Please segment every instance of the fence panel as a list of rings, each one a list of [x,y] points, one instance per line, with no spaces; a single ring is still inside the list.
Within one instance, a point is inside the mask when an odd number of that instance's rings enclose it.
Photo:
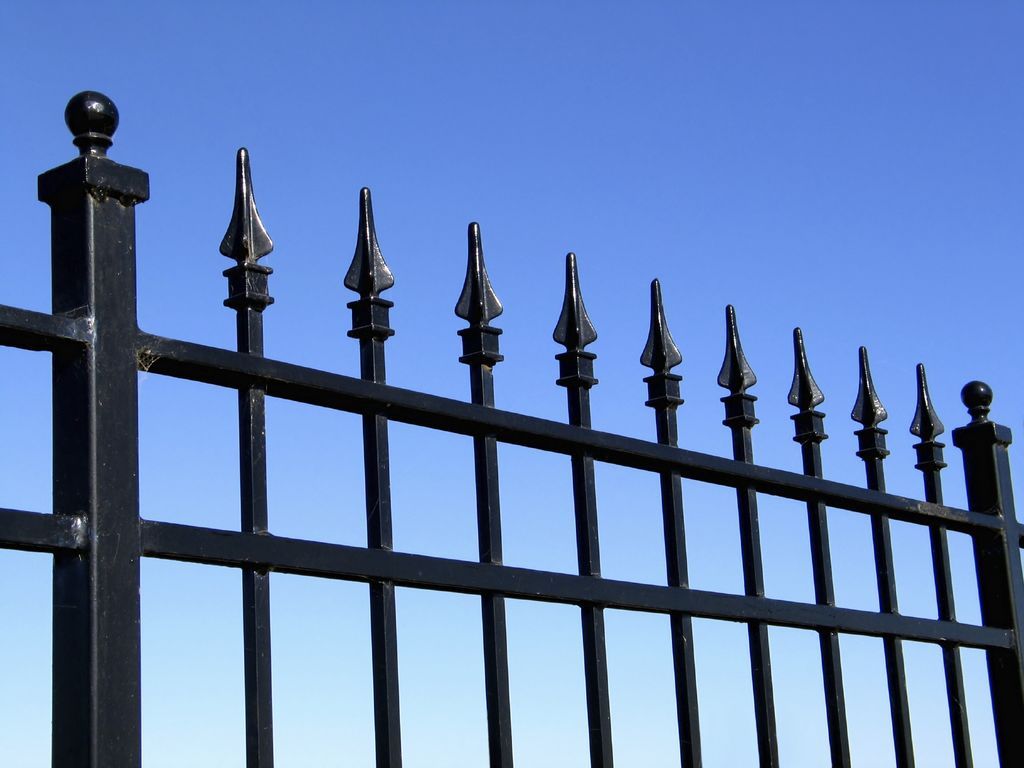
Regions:
[[[968,382],[961,395],[972,420],[952,433],[963,454],[969,509],[942,504],[943,426],[933,408],[923,366],[917,368],[918,407],[911,427],[924,487],[923,501],[896,496],[885,491],[886,411],[873,385],[866,349],[860,348],[860,391],[853,411],[866,488],[830,481],[823,473],[824,395],[813,379],[801,330],[794,330],[793,420],[804,471],[795,473],[757,465],[753,453],[756,378],[743,352],[734,307],[726,309],[726,354],[718,380],[733,448],[731,459],[682,449],[677,445],[682,355],[669,330],[660,285],[652,282],[650,335],[641,357],[658,439],[650,442],[594,430],[589,415],[596,356],[586,349],[598,336],[584,306],[576,257],[567,255],[564,303],[553,336],[566,350],[556,355],[568,406],[567,424],[496,409],[494,368],[502,359],[495,320],[503,311],[485,267],[480,227],[469,225],[467,273],[455,313],[468,323],[459,333],[472,389],[469,403],[388,386],[384,368],[391,302],[380,295],[395,283],[377,240],[369,189],[360,190],[356,251],[343,283],[359,296],[348,304],[360,353],[360,377],[343,376],[263,357],[263,322],[271,270],[258,262],[274,247],[256,207],[248,152],[238,151],[234,210],[219,250],[230,259],[226,305],[237,312],[237,349],[223,350],[144,333],[136,324],[134,210],[148,198],[148,176],[106,157],[118,120],[117,107],[104,95],[86,91],[70,99],[65,117],[81,155],[39,177],[39,198],[52,208],[53,314],[0,306],[0,344],[53,353],[53,515],[0,508],[0,547],[47,552],[53,555],[53,766],[97,768],[141,765],[139,577],[141,556],[237,568],[242,576],[246,757],[249,768],[274,765],[270,590],[272,571],[369,584],[376,761],[381,768],[402,766],[395,588],[399,586],[476,595],[480,600],[490,765],[513,766],[506,604],[508,598],[574,605],[580,610],[591,766],[611,768],[614,760],[604,618],[607,608],[663,614],[669,617],[681,766],[701,765],[701,733],[692,620],[696,617],[740,622],[746,626],[759,763],[779,766],[769,627],[798,627],[818,634],[831,762],[851,765],[840,641],[842,633],[882,638],[896,765],[915,765],[903,646],[908,639],[941,648],[955,764],[972,765],[960,648],[986,651],[1000,765],[1024,765],[1024,581],[1009,469],[1010,431],[988,419],[993,392],[982,382]],[[241,493],[240,528],[231,531],[141,519],[138,484],[138,370],[237,390]],[[367,529],[366,547],[272,535],[268,517],[265,398],[281,398],[361,416]],[[475,561],[396,552],[393,547],[388,430],[391,421],[472,437],[479,551]],[[502,442],[570,457],[578,572],[562,573],[503,565],[497,444]],[[654,472],[660,480],[667,581],[661,585],[601,577],[596,461]],[[683,485],[689,479],[736,489],[744,593],[692,589],[688,583]],[[765,597],[757,495],[766,493],[807,504],[814,600],[802,602]],[[827,513],[829,506],[869,516],[879,611],[836,606]],[[928,528],[938,617],[928,620],[899,614],[890,520],[914,523]],[[981,626],[956,621],[947,534],[950,529],[973,537],[982,613]]]

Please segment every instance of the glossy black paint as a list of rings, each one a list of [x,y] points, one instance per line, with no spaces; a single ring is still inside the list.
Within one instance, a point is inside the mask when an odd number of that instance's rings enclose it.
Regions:
[[[758,381],[743,352],[734,307],[730,304],[726,309],[726,352],[718,379],[719,385],[730,392],[722,399],[726,414],[723,424],[730,429],[734,459],[753,465],[752,428],[758,423],[754,406],[757,398],[747,391]],[[748,625],[748,635],[759,758],[761,768],[778,768],[779,758],[768,626],[764,623],[753,622]],[[756,492],[749,488],[736,487],[745,595],[762,598],[765,593]]]
[[[645,404],[655,410],[656,431],[658,443],[675,447],[678,442],[677,407],[683,403],[680,393],[681,376],[670,371],[682,362],[682,355],[668,328],[659,281],[653,280],[651,286],[651,317],[648,339],[640,358],[641,364],[652,369],[652,375],[644,378],[648,388],[648,399]],[[697,687],[697,679],[692,622],[692,617],[684,613],[672,613],[670,617],[678,732],[680,745],[681,764],[688,768],[702,764]],[[659,474],[667,577],[669,587],[688,589],[688,572],[681,477],[677,472],[666,471]]]
[[[64,115],[82,155],[39,177],[39,198],[51,208],[53,315],[87,319],[92,329],[88,343],[53,350],[53,507],[55,516],[82,516],[88,542],[85,550],[55,552],[53,574],[53,703],[52,764],[57,768],[76,766],[136,766],[141,760],[139,589],[141,549],[138,498],[138,425],[136,322],[135,242],[135,206],[148,198],[148,176],[140,170],[117,164],[104,155],[117,125],[117,109],[103,96],[89,91],[73,97]]]
[[[932,405],[923,366],[918,366],[918,407],[911,426],[925,500],[897,497],[884,491],[885,413],[862,348],[855,418],[866,489],[822,478],[823,393],[813,380],[800,330],[794,332],[795,370],[790,396],[804,474],[756,465],[752,449],[756,377],[743,352],[733,307],[726,310],[726,354],[718,380],[733,448],[731,460],[677,447],[681,352],[668,329],[660,283],[652,284],[650,333],[640,361],[649,368],[647,404],[656,411],[656,443],[593,430],[589,405],[596,356],[586,349],[598,336],[583,303],[575,256],[567,257],[565,297],[554,336],[561,345],[558,382],[568,393],[569,425],[496,409],[492,371],[501,357],[494,320],[503,312],[484,265],[479,225],[469,225],[467,273],[455,313],[464,320],[461,361],[470,368],[470,404],[386,385],[384,348],[392,303],[380,295],[395,283],[377,242],[369,190],[361,190],[357,244],[344,284],[354,292],[351,336],[360,342],[359,378],[284,363],[263,355],[263,312],[273,301],[268,292],[269,269],[258,262],[274,248],[255,206],[247,151],[237,154],[235,207],[220,251],[237,263],[226,271],[229,307],[237,311],[237,351],[218,349],[142,333],[135,320],[134,206],[148,198],[148,177],[106,157],[118,119],[116,106],[104,95],[86,91],[70,100],[66,117],[80,156],[40,177],[39,196],[52,210],[53,312],[48,314],[0,306],[0,344],[53,354],[54,514],[0,508],[0,547],[53,554],[53,765],[62,768],[135,768],[141,764],[139,558],[145,556],[237,568],[242,576],[247,765],[267,768],[273,764],[269,581],[272,571],[369,584],[377,765],[401,766],[395,585],[478,595],[481,600],[490,766],[514,764],[505,611],[507,597],[577,605],[581,614],[592,766],[613,765],[604,615],[607,608],[664,614],[672,630],[681,765],[701,765],[692,621],[696,616],[747,624],[760,766],[779,765],[768,627],[783,626],[815,631],[819,636],[832,764],[851,764],[838,640],[842,633],[879,637],[884,644],[898,766],[914,764],[901,644],[908,639],[942,648],[955,761],[958,768],[972,765],[960,647],[984,649],[988,663],[1000,766],[1024,765],[1024,581],[1019,553],[1024,531],[1015,518],[1008,462],[1009,430],[988,420],[993,392],[981,382],[970,382],[962,393],[972,421],[952,433],[964,459],[969,510],[947,507],[942,501],[943,427]],[[241,530],[231,531],[141,520],[138,505],[138,369],[238,391],[241,498]],[[268,395],[362,416],[368,541],[365,548],[272,536],[266,492],[265,399]],[[475,562],[393,552],[387,422],[392,420],[472,437],[474,449],[479,557]],[[566,574],[503,566],[497,445],[502,442],[567,455],[572,465],[579,573]],[[662,586],[601,577],[595,461],[655,472],[661,481],[668,579]],[[739,596],[688,587],[682,485],[684,477],[736,489],[745,593]],[[815,593],[813,604],[765,598],[757,501],[763,492],[807,503]],[[871,520],[879,599],[878,612],[835,607],[826,507],[866,514]],[[888,520],[928,526],[932,549],[938,620],[899,615]],[[974,541],[983,626],[956,621],[946,531],[966,532]]]
[[[590,389],[599,382],[593,375],[596,355],[584,349],[598,337],[583,302],[575,253],[568,253],[565,264],[565,289],[562,309],[553,334],[554,341],[566,347],[566,351],[555,355],[560,365],[560,376],[555,383],[566,388],[569,422],[573,427],[591,429]],[[591,604],[581,606],[582,636],[591,768],[613,768],[613,756],[604,610],[603,606]],[[578,568],[581,576],[600,578],[601,574],[594,458],[582,452],[572,452],[571,462]]]
[[[788,402],[800,410],[792,417],[796,432],[794,440],[800,444],[804,474],[816,478],[822,478],[821,443],[828,437],[824,430],[824,414],[815,408],[826,399],[811,374],[801,328],[796,328],[793,333],[794,349],[794,375]],[[839,638],[837,632],[824,630],[819,633],[819,639],[832,765],[849,768],[851,762]],[[820,499],[807,501],[807,509],[815,600],[819,605],[834,606],[835,600],[826,504]]]
[[[386,379],[384,342],[395,333],[389,326],[389,311],[393,303],[380,297],[380,293],[394,286],[394,278],[383,257],[376,234],[370,190],[364,187],[359,193],[359,223],[353,259],[344,279],[344,286],[358,293],[360,299],[347,303],[352,312],[352,328],[347,334],[359,341],[361,379],[382,385]],[[402,764],[395,585],[390,579],[370,581],[370,617],[376,747],[377,768],[399,768]],[[363,417],[364,484],[368,548],[389,551],[393,548],[388,431],[387,418],[379,413],[365,413]]]
[[[878,425],[889,417],[876,392],[870,369],[867,349],[862,346],[859,350],[859,378],[858,395],[850,418],[862,425],[862,429],[856,431],[859,447],[857,455],[864,461],[868,488],[875,490],[885,491],[883,460],[890,454],[885,444],[887,431]],[[915,764],[902,642],[899,638],[883,638],[883,644],[896,762],[898,768],[911,768]],[[880,610],[889,613],[898,613],[896,585],[889,518],[882,512],[871,518],[872,542]]]
[[[236,260],[237,264],[224,272],[229,284],[229,296],[223,304],[236,310],[237,348],[240,353],[263,356],[263,311],[274,301],[268,292],[268,279],[273,270],[256,262],[273,250],[273,244],[258,213],[254,199],[248,150],[240,148],[236,157],[236,185],[232,216],[220,247],[222,255]],[[272,768],[274,763],[273,740],[271,636],[270,627],[270,575],[267,569],[242,568],[243,662],[245,683],[247,768]],[[269,530],[267,487],[265,393],[258,384],[238,389],[241,531],[265,535]]]
[[[1000,764],[1008,766],[1024,763],[1024,655],[1024,575],[1021,568],[1020,536],[1016,521],[1010,474],[1008,451],[1012,439],[1009,428],[989,421],[988,416],[993,398],[992,390],[984,382],[972,381],[964,386],[961,397],[971,416],[970,423],[953,431],[953,444],[962,450],[969,508],[1000,518],[1005,526],[1003,530],[980,532],[974,536],[974,552],[983,623],[988,626],[1008,628],[1013,631],[1015,640],[1011,648],[988,652],[987,659]]]
[[[463,354],[458,360],[470,367],[471,403],[490,408],[495,406],[493,367],[504,359],[499,352],[498,338],[502,331],[488,324],[502,313],[503,308],[491,284],[485,265],[480,227],[474,221],[468,228],[468,256],[465,282],[454,313],[469,323],[468,327],[457,332],[463,341]],[[494,593],[481,595],[489,753],[490,765],[495,768],[512,768],[513,758],[505,596]],[[502,565],[502,548],[497,442],[494,436],[486,434],[473,437],[479,558],[481,563]]]
[[[938,504],[943,503],[940,471],[947,466],[943,459],[944,444],[936,439],[944,432],[944,426],[933,407],[923,363],[916,366],[917,382],[917,407],[909,430],[921,441],[914,446],[918,461],[914,467],[922,472],[926,501]],[[973,768],[973,761],[967,712],[967,705],[960,650],[955,644],[943,643],[942,650],[947,700],[956,768]],[[955,601],[946,527],[930,525],[929,532],[938,619],[946,621],[955,621]]]

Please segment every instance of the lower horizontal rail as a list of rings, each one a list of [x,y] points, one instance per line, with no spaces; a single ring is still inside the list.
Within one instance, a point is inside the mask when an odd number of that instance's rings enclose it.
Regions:
[[[76,516],[48,514],[8,509],[0,509],[0,548],[28,551],[51,552],[86,549],[86,529],[84,519]]]
[[[659,613],[683,613],[698,617],[741,622],[756,621],[779,626],[960,645],[979,648],[1010,648],[1014,642],[1011,630],[765,598],[645,584],[381,550],[153,521],[142,521],[143,553],[152,557],[225,566],[262,568],[284,573],[360,581],[387,580],[403,586],[472,594],[502,594],[513,598]]]

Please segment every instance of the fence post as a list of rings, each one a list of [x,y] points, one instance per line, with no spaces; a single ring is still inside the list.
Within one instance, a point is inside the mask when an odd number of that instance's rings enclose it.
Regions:
[[[141,764],[140,697],[138,456],[134,205],[148,199],[148,176],[142,171],[117,164],[105,156],[119,119],[115,105],[101,93],[83,92],[70,99],[64,116],[81,156],[39,176],[39,199],[51,207],[52,267],[52,313],[90,319],[94,336],[87,346],[53,354],[53,513],[82,516],[88,530],[88,549],[83,553],[54,555],[52,766],[58,768],[136,768]]]
[[[987,420],[993,395],[991,389],[983,382],[971,381],[962,389],[961,397],[972,418],[970,423],[953,431],[953,442],[963,453],[969,510],[997,515],[1003,526],[995,532],[976,532],[973,537],[982,619],[985,625],[1013,630],[1015,640],[1010,648],[987,651],[987,660],[1000,764],[1004,766],[1024,766],[1024,636],[1024,577],[1022,573],[1020,550],[1020,531],[1015,516],[1008,453],[1008,447],[1012,440],[1009,428]]]

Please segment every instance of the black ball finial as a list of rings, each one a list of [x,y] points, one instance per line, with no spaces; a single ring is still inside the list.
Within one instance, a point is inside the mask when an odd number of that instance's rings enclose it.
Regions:
[[[69,129],[74,136],[73,143],[79,148],[82,155],[90,154],[103,156],[112,143],[112,136],[118,127],[119,117],[117,107],[109,97],[96,91],[84,91],[77,94],[70,99],[65,110],[65,121]]]
[[[977,380],[966,383],[961,392],[961,399],[975,422],[987,421],[987,417],[993,398],[993,393],[990,387],[985,383]]]

